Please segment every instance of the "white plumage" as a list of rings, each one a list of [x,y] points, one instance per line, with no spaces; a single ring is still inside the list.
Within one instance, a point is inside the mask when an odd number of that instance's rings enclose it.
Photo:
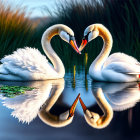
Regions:
[[[111,63],[114,62],[125,62],[131,64],[139,64],[139,63],[134,57],[127,55],[123,53],[114,53],[110,55],[107,59],[104,64],[104,66],[106,66]],[[131,61],[128,61],[129,60]]]
[[[26,47],[27,48],[21,49],[16,50],[18,51],[13,52],[13,54],[6,56],[2,59],[1,58],[2,65],[0,65],[0,79],[9,80],[14,80],[13,78],[15,77],[16,80],[42,80],[49,79],[50,76],[54,76],[57,75],[57,74],[53,67],[48,61],[45,56],[40,53],[38,49]],[[12,79],[10,78],[13,77]],[[50,72],[51,70],[51,74]]]
[[[120,73],[129,74],[139,74],[140,72],[140,64],[136,59],[131,56],[127,55],[123,53],[115,53],[111,55],[110,55],[105,62],[103,66],[103,69],[108,70],[112,70]]]
[[[114,53],[110,55],[105,62],[103,66],[103,68],[107,66],[112,63],[116,62],[120,63],[119,62],[128,64],[129,65],[138,65],[136,66],[140,67],[140,63],[133,57],[125,54],[123,53]]]

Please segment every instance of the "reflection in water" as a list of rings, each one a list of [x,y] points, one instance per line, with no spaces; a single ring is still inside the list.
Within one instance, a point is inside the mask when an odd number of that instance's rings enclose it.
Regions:
[[[133,112],[132,114],[132,109],[131,107],[128,111],[128,122],[130,129],[132,126],[132,116]]]
[[[36,117],[40,108],[43,104],[49,97],[49,93],[50,94],[53,87],[53,86],[58,85],[59,85],[58,88],[60,88],[60,91],[63,91],[64,87],[64,79],[61,79],[57,80],[50,80],[42,81],[24,82],[1,82],[1,84],[4,84],[14,86],[16,85],[21,86],[25,86],[36,87],[36,89],[32,91],[26,93],[22,95],[17,96],[14,98],[3,98],[3,105],[6,106],[6,107],[14,110],[11,114],[14,117],[19,119],[19,121],[29,123]],[[62,93],[60,92],[58,96]]]
[[[16,98],[4,98],[3,106],[7,106],[5,107],[15,110],[10,114],[15,117],[19,119],[19,121],[29,123],[38,115],[41,120],[45,123],[53,127],[62,127],[67,125],[71,123],[72,122],[76,106],[78,102],[80,94],[78,95],[73,104],[69,110],[63,113],[62,113],[58,116],[54,115],[50,113],[50,110],[56,102],[62,93],[64,89],[65,84],[64,83],[64,79],[60,79],[56,80],[52,80],[42,81],[30,82],[24,83],[24,87],[25,85],[27,86],[36,87],[37,89],[24,94],[25,95],[21,95],[14,97]],[[14,82],[15,85],[19,84],[21,83],[16,83]],[[9,84],[11,85],[10,81]],[[40,108],[41,106],[41,110]]]
[[[102,117],[98,114],[89,110],[88,110],[83,101],[80,97],[80,102],[83,109],[85,117],[85,119],[89,125],[95,128],[102,129],[100,128],[104,128],[109,125],[113,117],[113,110],[116,111],[120,111],[125,110],[134,106],[140,99],[140,94],[139,85],[137,82],[131,83],[110,83],[94,82],[92,85],[92,92],[99,106],[103,112],[104,113]],[[129,117],[129,123],[131,126],[132,122],[132,113],[130,110]],[[105,97],[104,95],[106,95],[106,99]]]
[[[88,82],[87,78],[88,70],[87,66],[88,58],[88,53],[85,53],[84,61],[85,69],[85,87],[87,92],[88,90]]]
[[[50,126],[57,127],[62,127],[67,125],[72,122],[75,109],[79,97],[79,99],[84,111],[86,122],[91,126],[98,129],[104,128],[109,125],[112,119],[113,115],[113,111],[120,111],[125,110],[132,107],[139,101],[140,97],[140,92],[138,83],[112,83],[92,82],[88,75],[84,74],[88,79],[88,86],[87,88],[85,82],[83,79],[83,74],[74,76],[76,84],[74,91],[71,83],[72,76],[67,74],[65,78],[66,80],[66,86],[64,79],[54,80],[41,81],[25,82],[1,82],[1,85],[21,86],[25,86],[36,87],[36,89],[32,91],[26,93],[22,95],[17,96],[14,98],[3,98],[3,105],[13,110],[11,115],[20,120],[18,121],[29,123],[38,115],[41,120],[46,124]],[[94,108],[95,100],[96,98],[97,103],[103,112],[102,116],[96,113],[96,111],[92,112],[90,108]],[[132,124],[132,108],[128,115],[129,126],[133,125]],[[78,110],[79,118],[83,115],[82,109],[79,103],[77,106]],[[68,111],[64,110],[63,114],[59,107],[59,105],[65,109],[67,105],[71,107]],[[71,100],[73,103],[73,98],[75,98],[80,91],[81,97],[80,99],[79,94],[73,105],[71,106]],[[52,106],[60,109],[59,110],[55,110],[56,114],[51,113]],[[87,107],[83,104],[86,103]],[[95,98],[92,98],[93,94]],[[59,98],[60,96],[60,100],[58,100]],[[55,115],[59,113],[59,115]]]
[[[39,114],[38,114],[41,120],[48,125],[54,127],[63,127],[68,125],[72,122],[76,106],[78,102],[80,94],[78,95],[73,104],[69,110],[63,113],[62,113],[58,116],[54,115],[50,113],[50,110],[53,106],[62,92],[61,88],[56,88],[56,90],[55,90],[53,95],[46,101],[45,106],[44,104],[42,108],[39,112]]]
[[[76,65],[74,65],[73,70],[73,75],[72,84],[72,88],[75,89],[76,83],[75,79],[76,71]]]
[[[106,96],[106,98],[112,107],[114,111],[120,111],[125,110],[134,106],[135,106],[136,103],[139,102],[140,98],[140,93],[139,84],[137,82],[127,83],[111,83],[95,82],[97,83],[93,83],[92,88],[92,89],[96,90],[98,88],[102,88],[103,91]]]
[[[82,88],[87,89],[91,87],[92,80],[88,74],[86,75],[85,76],[85,71],[83,71],[79,73],[78,69],[75,76],[75,80],[74,77],[73,79],[74,75],[73,73],[67,73],[65,76],[66,87],[69,88],[67,87],[74,89]],[[84,68],[80,68],[81,70]],[[74,78],[74,82],[73,80]],[[76,88],[73,88],[74,87]]]
[[[112,108],[105,98],[103,92],[101,88],[97,88],[96,90],[92,90],[93,93],[95,97],[98,104],[102,110],[104,114],[101,116],[98,114],[94,112],[92,112],[89,110],[87,108],[84,104],[81,98],[80,97],[80,102],[83,109],[86,122],[91,126],[95,128],[102,129],[100,128],[105,128],[110,122],[111,121],[113,116],[113,112]]]

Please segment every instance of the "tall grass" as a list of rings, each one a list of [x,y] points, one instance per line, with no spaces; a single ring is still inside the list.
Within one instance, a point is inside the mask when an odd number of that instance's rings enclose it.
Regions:
[[[20,10],[22,9],[18,8],[15,10],[13,10],[10,6],[10,5],[5,6],[3,2],[1,0],[0,3],[0,58],[4,57],[3,56],[11,53],[18,48],[21,48],[29,44],[29,42],[33,39],[33,35],[36,24],[34,24],[30,21],[28,17],[25,16],[25,12],[23,11],[26,9]]]
[[[71,28],[72,28],[75,33],[76,39],[79,45],[81,42],[84,30],[88,25],[96,23],[101,23],[107,27],[111,33],[113,37],[113,46],[112,53],[115,52],[123,52],[130,55],[135,57],[140,60],[140,1],[138,0],[102,0],[102,2],[95,1],[91,0],[81,1],[79,4],[79,1],[74,0],[70,1],[66,1],[62,3],[57,4],[57,9],[58,9],[55,13],[55,15],[50,25],[46,25],[45,27],[55,24],[60,23],[67,25]],[[68,60],[71,59],[70,63],[73,65],[73,63],[75,64],[79,64],[79,63],[83,64],[84,60],[84,57],[79,56],[70,49],[63,46],[67,45],[63,41],[59,40],[59,41],[55,40],[53,44],[57,46],[62,46],[63,50],[61,53],[63,53],[62,58],[65,64],[69,64]],[[103,44],[102,40],[103,39],[99,38],[94,41],[90,42],[86,48],[83,52],[89,53],[88,54],[88,66],[98,54],[100,51]],[[65,59],[65,58],[69,58],[69,59]]]

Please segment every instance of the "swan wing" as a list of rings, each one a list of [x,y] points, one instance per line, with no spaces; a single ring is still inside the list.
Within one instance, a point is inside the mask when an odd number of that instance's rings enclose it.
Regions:
[[[111,70],[119,73],[130,74],[140,74],[140,65],[138,64],[134,64],[136,63],[132,64],[124,62],[112,62],[112,63],[107,65],[103,70]]]
[[[16,75],[26,79],[26,80],[29,79],[49,79],[46,77],[56,76],[57,74],[53,67],[48,61],[45,56],[40,53],[38,49],[26,47],[27,48],[21,49],[16,50],[18,51],[13,52],[13,54],[6,56],[2,59],[1,58],[2,66],[2,72],[5,72],[7,74]],[[51,74],[50,72],[51,70]]]
[[[33,73],[33,71],[37,72],[38,71],[42,71],[42,68],[44,68],[44,65],[48,64],[48,61],[45,56],[40,53],[38,49],[32,48],[27,47],[23,49],[18,49],[17,51],[13,52],[13,54],[6,56],[2,59],[1,60],[2,63],[6,65],[3,66],[9,65],[8,64],[24,70],[32,71]]]
[[[122,62],[130,64],[133,64],[140,65],[140,64],[134,57],[127,55],[123,53],[115,53],[111,55],[110,55],[105,62],[103,67],[105,67],[110,64],[114,62]]]

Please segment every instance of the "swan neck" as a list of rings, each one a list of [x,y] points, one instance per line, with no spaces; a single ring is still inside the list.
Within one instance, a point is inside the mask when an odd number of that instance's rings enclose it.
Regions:
[[[58,78],[63,78],[65,73],[64,65],[63,64],[61,60],[55,52],[52,47],[50,41],[51,43],[51,40],[54,36],[59,34],[59,31],[60,25],[55,25],[47,29],[44,33],[42,37],[41,44],[42,42],[42,47],[44,51],[47,56],[51,61],[54,67],[54,69],[57,73],[58,74]]]
[[[107,28],[106,28],[102,25],[97,25],[97,30],[99,31],[99,35],[103,40],[104,44],[102,49],[100,53],[95,60],[95,62],[94,60],[91,66],[91,67],[93,71],[93,67],[95,70],[101,70],[101,68],[104,63],[108,57],[112,48],[112,46],[113,40],[111,35]]]

